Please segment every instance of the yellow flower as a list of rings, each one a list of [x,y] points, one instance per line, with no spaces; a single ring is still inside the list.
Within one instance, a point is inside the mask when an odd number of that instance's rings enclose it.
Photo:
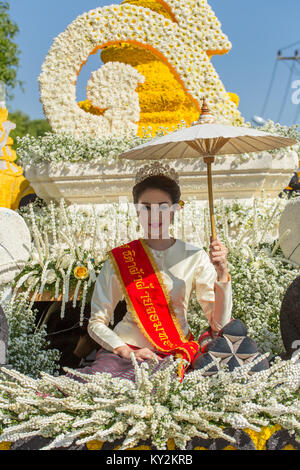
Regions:
[[[2,441],[4,442],[0,442],[0,450],[10,450],[12,443],[10,442]]]
[[[277,431],[281,429],[281,425],[273,425],[275,426],[270,426],[262,427],[260,431],[261,432],[252,431],[254,430],[246,429],[244,430],[251,438],[257,450],[266,450],[266,443],[271,436]]]
[[[174,21],[175,21],[175,18],[170,7],[165,3],[166,4],[163,4],[155,0],[126,0],[121,3],[122,5],[127,4],[139,6],[141,6],[145,8],[148,8]]]
[[[84,100],[86,101],[82,101],[78,102],[79,107],[85,111],[95,115],[103,115],[106,110],[105,109],[101,109],[92,105],[92,103],[88,100]]]
[[[229,96],[231,101],[235,103],[238,108],[239,104],[239,96],[237,94],[229,92],[228,94]]]
[[[102,446],[103,446],[103,442],[102,442],[95,440],[91,440],[93,441],[89,441],[86,445],[87,449],[90,450],[101,450]]]
[[[167,444],[168,451],[169,450],[175,450],[175,443],[174,439],[168,439]]]
[[[184,120],[188,126],[198,117],[200,111],[202,95],[198,88],[207,88],[216,104],[224,88],[208,58],[213,55],[226,53],[231,49],[231,44],[220,30],[221,25],[205,1],[198,2],[192,15],[185,16],[185,7],[179,2],[173,2],[170,7],[167,0],[124,0],[121,5],[101,8],[91,11],[85,18],[86,25],[83,29],[85,33],[81,35],[82,26],[81,17],[72,23],[71,34],[65,32],[60,35],[61,45],[51,48],[47,57],[39,81],[45,112],[49,121],[55,130],[67,130],[70,122],[77,119],[76,129],[71,128],[73,133],[79,135],[88,130],[91,134],[98,135],[107,133],[105,110],[96,107],[88,100],[78,104],[85,114],[71,103],[77,80],[70,80],[69,93],[64,113],[55,114],[59,106],[55,106],[56,97],[65,92],[64,80],[52,73],[52,65],[65,57],[64,45],[69,52],[66,56],[74,56],[74,63],[78,75],[88,56],[103,48],[101,57],[104,64],[115,61],[129,64],[145,76],[145,86],[139,86],[137,90],[140,104],[140,119],[133,120],[140,136],[143,127],[152,126],[154,130],[162,126],[169,127]],[[243,121],[237,109],[237,96],[227,95],[222,109],[216,109],[223,117],[228,115],[229,120],[234,124]],[[56,73],[73,75],[71,60]],[[98,116],[104,115],[104,119],[90,118],[89,113]],[[81,51],[77,46],[79,36],[82,41]],[[94,48],[89,51],[91,37]],[[188,9],[194,2],[188,2]],[[64,115],[69,115],[70,119],[66,119]],[[153,106],[160,106],[159,111]],[[234,102],[230,107],[230,99]],[[192,59],[186,59],[192,54]]]
[[[88,269],[84,266],[77,266],[74,270],[74,275],[76,279],[82,280],[86,279],[89,275],[89,273]]]

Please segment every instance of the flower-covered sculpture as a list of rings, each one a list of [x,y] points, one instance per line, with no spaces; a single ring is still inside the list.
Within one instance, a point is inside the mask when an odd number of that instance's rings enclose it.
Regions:
[[[0,185],[1,189],[0,194],[0,207],[5,207],[13,209],[17,209],[20,201],[26,195],[34,193],[33,189],[30,187],[30,183],[24,177],[22,168],[14,163],[17,158],[16,152],[11,148],[13,141],[9,134],[16,126],[15,124],[7,120],[8,116],[8,110],[5,108],[0,108]]]
[[[96,100],[89,83],[87,91],[89,96],[93,98],[81,109],[76,100],[76,82],[81,69],[91,55],[102,49],[104,62],[125,62],[135,68],[145,77],[145,83],[138,89],[143,113],[140,124],[146,127],[150,122],[154,127],[176,125],[183,119],[189,124],[199,115],[202,97],[205,95],[210,108],[220,120],[238,125],[244,122],[238,110],[236,95],[227,93],[218,75],[210,61],[212,54],[224,54],[230,50],[231,44],[220,28],[220,24],[206,0],[172,0],[166,1],[134,1],[95,9],[81,15],[62,33],[55,39],[43,65],[41,74],[39,78],[41,98],[46,116],[55,132],[71,132],[74,136],[90,135],[96,137],[117,133],[132,134],[134,129],[132,119],[136,118],[129,113],[122,116],[122,123],[119,128],[111,117],[118,115],[118,107],[116,102],[111,103],[111,107],[106,107],[112,90],[122,91],[122,83],[117,84],[114,76],[113,81],[101,82],[102,91]],[[106,63],[108,70],[117,64]],[[124,69],[123,81],[129,77]],[[127,103],[130,110],[133,104]]]
[[[140,110],[138,94],[135,90],[138,84],[144,82],[144,77],[128,64],[113,62],[105,65],[95,72],[93,72],[92,76],[87,85],[87,95],[90,103],[96,108],[99,102],[104,109],[105,113],[105,120],[102,124],[107,126],[106,133],[123,134],[128,130],[135,134],[138,128],[136,123],[139,119],[139,114]]]

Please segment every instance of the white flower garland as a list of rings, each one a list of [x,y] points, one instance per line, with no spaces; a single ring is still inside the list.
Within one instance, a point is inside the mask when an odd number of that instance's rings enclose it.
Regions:
[[[86,304],[86,297],[87,293],[88,283],[86,280],[83,285],[82,302],[80,312],[80,321],[79,323],[80,327],[83,326],[84,316],[84,311]]]
[[[78,280],[75,288],[73,299],[73,308],[76,308],[77,302],[77,300],[79,292],[82,282],[81,280]]]

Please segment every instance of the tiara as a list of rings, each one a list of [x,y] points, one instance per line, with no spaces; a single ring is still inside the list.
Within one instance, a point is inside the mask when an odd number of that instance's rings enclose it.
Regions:
[[[155,163],[145,165],[139,169],[137,173],[136,172],[135,183],[137,184],[149,177],[151,176],[158,175],[162,175],[167,177],[173,180],[178,184],[179,184],[179,176],[177,172],[167,164],[162,164],[158,161],[153,162]]]

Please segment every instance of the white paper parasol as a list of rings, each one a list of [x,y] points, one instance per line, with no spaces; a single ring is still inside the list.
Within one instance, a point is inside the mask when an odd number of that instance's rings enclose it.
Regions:
[[[235,127],[216,123],[208,108],[204,98],[203,102],[202,113],[198,121],[189,128],[179,130],[161,137],[152,139],[151,141],[136,147],[120,155],[120,159],[149,160],[175,159],[194,158],[204,158],[204,161],[207,165],[208,189],[211,225],[212,240],[216,239],[216,235],[213,205],[213,198],[211,166],[214,161],[215,156],[238,154],[249,152],[257,152],[275,149],[282,147],[296,145],[297,141],[293,139],[266,133],[255,129],[244,127]]]

